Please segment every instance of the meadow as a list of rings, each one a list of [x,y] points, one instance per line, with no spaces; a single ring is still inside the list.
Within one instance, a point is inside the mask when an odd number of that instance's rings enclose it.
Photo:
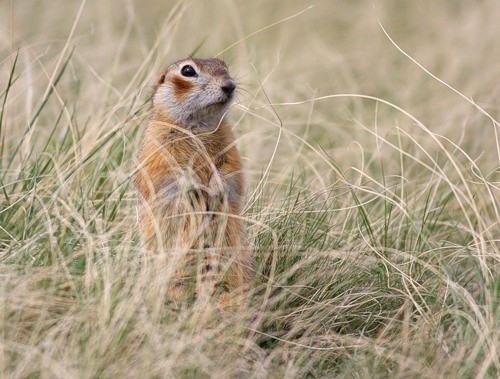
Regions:
[[[189,1],[5,0],[0,7],[0,378],[98,378],[215,377],[296,378],[357,377],[497,378],[500,374],[500,59],[500,5],[496,0],[439,2],[297,0],[283,1],[193,0]],[[238,84],[237,100],[230,114],[249,182],[244,213],[248,237],[258,262],[248,305],[231,315],[206,315],[211,321],[202,327],[189,304],[176,309],[166,300],[163,258],[145,253],[139,241],[136,217],[136,195],[131,181],[135,168],[133,158],[147,122],[151,86],[158,72],[171,62],[191,54],[225,58]]]

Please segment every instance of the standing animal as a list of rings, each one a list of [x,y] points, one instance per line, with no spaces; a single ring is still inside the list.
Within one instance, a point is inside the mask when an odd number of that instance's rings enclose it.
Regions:
[[[220,309],[240,304],[248,288],[253,272],[253,259],[251,251],[244,240],[244,223],[241,216],[245,190],[245,184],[241,160],[230,125],[225,117],[235,94],[236,85],[229,73],[226,63],[218,58],[199,59],[188,58],[177,61],[166,68],[159,76],[154,89],[150,119],[137,156],[137,169],[134,182],[138,192],[138,209],[139,223],[143,238],[149,250],[167,254],[171,277],[168,292],[169,297],[176,302],[195,294],[197,302],[207,303],[215,299]]]

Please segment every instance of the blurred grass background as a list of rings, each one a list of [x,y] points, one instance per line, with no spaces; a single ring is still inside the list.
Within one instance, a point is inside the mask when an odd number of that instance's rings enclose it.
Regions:
[[[500,5],[493,1],[254,1],[25,1],[0,3],[0,90],[1,96],[0,161],[0,370],[4,377],[230,377],[236,375],[259,377],[497,377],[499,369],[499,181]],[[245,215],[259,265],[253,301],[243,313],[200,330],[190,307],[177,311],[165,302],[161,258],[144,257],[136,240],[134,191],[129,181],[134,169],[133,155],[146,122],[151,83],[164,66],[195,51],[197,56],[219,56],[227,60],[239,86],[238,101],[231,114],[250,184]]]

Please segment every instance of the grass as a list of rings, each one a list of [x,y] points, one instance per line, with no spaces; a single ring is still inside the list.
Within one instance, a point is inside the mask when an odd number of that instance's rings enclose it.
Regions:
[[[0,376],[7,377],[432,377],[495,378],[500,372],[500,259],[499,206],[500,158],[498,84],[500,73],[498,37],[500,8],[493,0],[474,4],[374,2],[289,1],[286,8],[272,2],[141,2],[51,1],[2,2],[0,15],[2,27],[0,93]],[[159,68],[196,50],[199,56],[223,53],[239,83],[238,102],[231,115],[245,163],[249,185],[244,216],[257,261],[256,278],[247,308],[231,316],[207,315],[210,327],[203,327],[190,305],[174,310],[165,297],[165,267],[161,257],[144,254],[139,245],[135,216],[135,193],[130,181],[134,168],[133,156],[147,118],[149,86]]]

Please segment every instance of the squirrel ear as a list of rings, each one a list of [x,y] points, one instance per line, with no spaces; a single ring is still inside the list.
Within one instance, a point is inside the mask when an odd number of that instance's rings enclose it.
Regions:
[[[158,81],[158,85],[160,85],[164,83],[166,75],[164,74],[162,74],[159,79]]]

